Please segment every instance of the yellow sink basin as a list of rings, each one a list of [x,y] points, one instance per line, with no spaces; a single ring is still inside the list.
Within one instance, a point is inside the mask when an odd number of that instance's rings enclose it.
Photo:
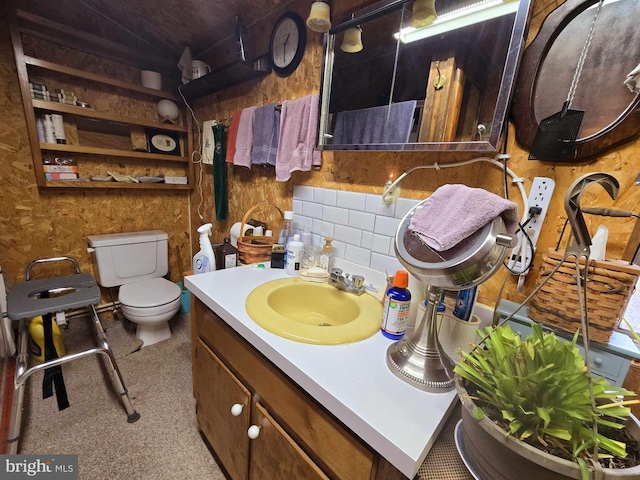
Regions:
[[[358,296],[340,290],[325,283],[313,283],[294,278],[286,278],[268,282],[254,289],[246,299],[245,308],[252,320],[265,329],[279,336],[300,342],[325,345],[349,343],[366,339],[378,331],[381,323],[382,307],[379,301],[371,295],[365,294]]]

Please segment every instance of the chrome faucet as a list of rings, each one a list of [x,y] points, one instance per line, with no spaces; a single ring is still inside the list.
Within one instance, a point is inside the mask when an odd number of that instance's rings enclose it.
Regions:
[[[360,275],[343,274],[342,269],[337,268],[333,268],[329,277],[329,284],[340,290],[357,295],[361,295],[365,292],[364,277]]]

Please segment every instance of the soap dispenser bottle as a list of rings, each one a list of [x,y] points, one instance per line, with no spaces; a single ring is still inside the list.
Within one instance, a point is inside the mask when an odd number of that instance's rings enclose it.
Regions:
[[[328,273],[330,272],[333,247],[331,243],[334,238],[328,237],[324,238],[325,243],[323,246],[321,255],[320,256],[320,266]]]
[[[200,242],[200,251],[194,256],[192,268],[194,274],[204,273],[213,271],[216,269],[215,256],[209,237],[211,235],[212,225],[210,222],[199,227],[197,230],[200,235],[199,244]]]

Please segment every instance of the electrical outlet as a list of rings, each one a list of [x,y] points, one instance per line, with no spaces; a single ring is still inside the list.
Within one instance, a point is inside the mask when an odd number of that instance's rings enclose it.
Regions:
[[[534,249],[541,231],[543,222],[548,210],[551,198],[555,187],[555,183],[551,178],[545,177],[535,177],[528,197],[529,208],[536,207],[541,209],[540,213],[533,218],[524,228],[525,233],[529,236]],[[529,265],[529,260],[534,256],[529,243],[523,236],[523,232],[519,231],[517,235],[518,239],[518,244],[513,250],[507,266],[515,272],[520,272]],[[522,262],[521,255],[521,245],[523,241],[527,244],[526,262]]]

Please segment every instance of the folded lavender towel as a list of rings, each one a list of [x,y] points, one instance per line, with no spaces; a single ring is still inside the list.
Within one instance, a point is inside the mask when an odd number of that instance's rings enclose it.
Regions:
[[[458,184],[448,184],[437,189],[424,203],[421,209],[415,213],[408,228],[416,233],[428,246],[438,251],[444,251],[450,249],[499,216],[503,217],[508,235],[514,234],[518,224],[518,213],[516,204],[499,196],[480,188],[472,188]]]
[[[253,143],[253,135],[255,112],[257,107],[253,106],[242,110],[238,126],[233,165],[242,166],[251,169],[251,154]]]
[[[251,164],[271,165],[275,167],[280,125],[280,111],[276,110],[276,102],[265,106],[259,107],[255,110],[253,145],[251,156]]]

